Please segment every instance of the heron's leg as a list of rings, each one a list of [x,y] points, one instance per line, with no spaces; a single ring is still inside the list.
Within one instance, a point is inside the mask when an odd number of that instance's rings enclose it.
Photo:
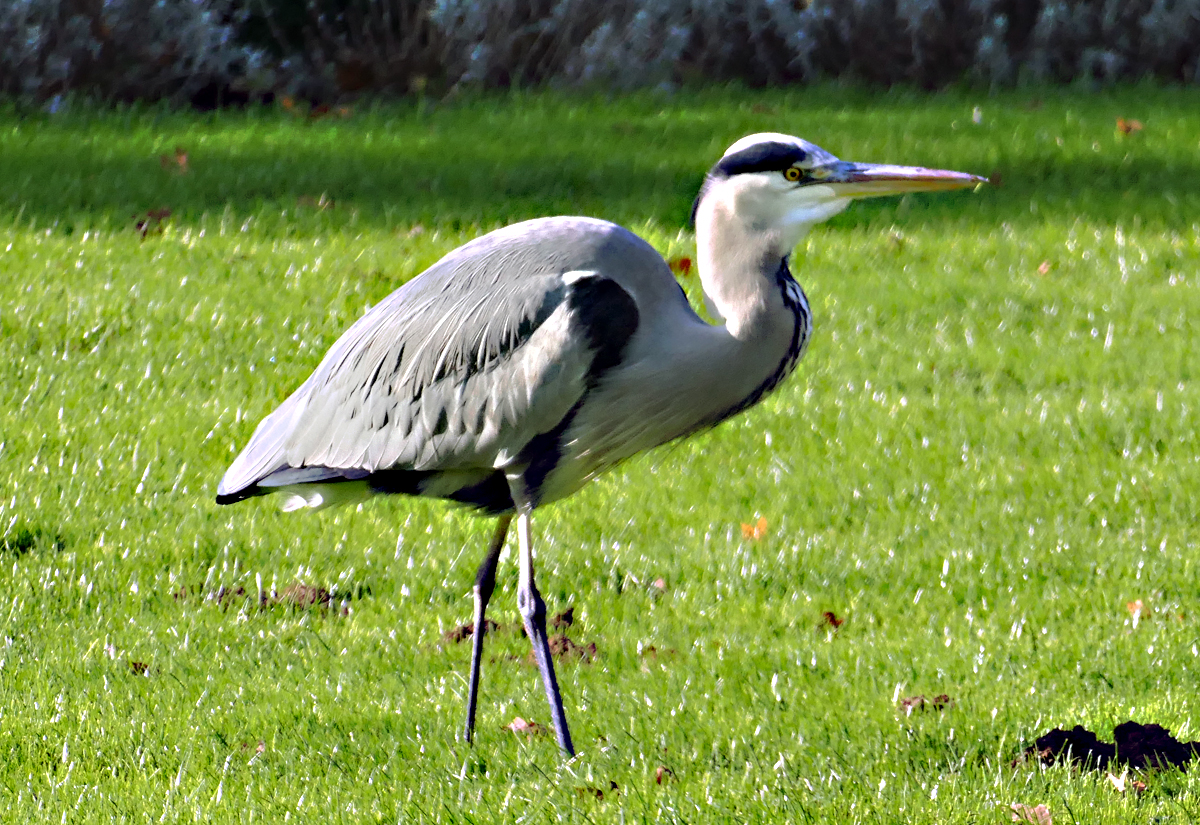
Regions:
[[[484,636],[486,632],[486,609],[494,590],[498,560],[504,545],[511,519],[510,515],[500,516],[486,556],[478,569],[475,586],[473,587],[474,605],[474,627],[472,637],[472,651],[467,708],[467,715],[464,733],[465,742],[471,743],[473,738]]]
[[[550,707],[554,729],[561,749],[570,757],[575,754],[553,665],[546,629],[546,606],[534,583],[533,556],[530,529],[532,507],[525,492],[523,479],[518,476],[509,476],[510,485],[517,511],[517,523],[520,553],[520,569],[517,595],[519,609],[532,645]]]

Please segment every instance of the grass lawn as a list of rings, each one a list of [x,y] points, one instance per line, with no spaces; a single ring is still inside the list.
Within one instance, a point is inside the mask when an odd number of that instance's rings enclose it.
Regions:
[[[1200,739],[1200,534],[1200,436],[1200,91],[1130,88],[1098,95],[1047,89],[1003,94],[878,94],[833,88],[582,99],[535,95],[365,109],[313,120],[280,110],[195,116],[151,110],[25,116],[0,108],[0,805],[16,821],[1005,823],[1012,803],[1046,804],[1055,822],[1193,822],[1200,819],[1200,781],[1179,771],[1145,773],[1146,791],[1119,793],[1101,772],[1012,763],[1044,731],[1081,724],[1106,737],[1125,719],[1163,724],[1182,739]],[[762,405],[711,433],[638,459],[535,518],[540,583],[552,614],[575,607],[571,639],[596,651],[558,664],[579,758],[564,763],[551,736],[508,731],[514,717],[549,722],[515,609],[515,561],[502,563],[474,748],[459,743],[469,646],[445,635],[471,617],[470,584],[492,526],[442,503],[393,499],[335,512],[282,514],[269,499],[218,509],[215,484],[256,423],[308,375],[324,351],[361,312],[460,243],[507,222],[556,212],[595,215],[630,225],[669,257],[694,254],[685,218],[703,172],[735,138],[760,129],[801,134],[846,159],[938,166],[999,176],[999,187],[860,203],[811,234],[792,262],[816,313],[815,337],[796,376]],[[905,712],[903,698],[941,694],[953,705]],[[1116,118],[1137,119],[1144,128],[1123,135]]]

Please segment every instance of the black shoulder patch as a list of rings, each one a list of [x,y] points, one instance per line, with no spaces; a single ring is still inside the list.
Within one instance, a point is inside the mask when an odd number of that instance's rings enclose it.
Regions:
[[[541,490],[547,478],[561,459],[566,435],[587,397],[586,393],[596,387],[607,372],[620,364],[628,344],[640,323],[640,313],[632,296],[613,280],[602,276],[582,278],[572,284],[568,299],[572,314],[572,326],[586,341],[594,356],[586,376],[587,389],[581,398],[554,428],[531,439],[520,452],[519,459],[528,465],[523,479],[536,505],[541,501]]]
[[[713,168],[710,174],[717,177],[728,177],[739,174],[762,172],[781,171],[806,159],[808,152],[795,144],[771,141],[755,144],[721,159]]]
[[[632,296],[613,280],[603,277],[582,278],[572,285],[568,298],[574,324],[585,338],[594,355],[587,377],[589,388],[594,387],[604,373],[619,363],[626,347],[636,330],[640,321],[638,308]]]

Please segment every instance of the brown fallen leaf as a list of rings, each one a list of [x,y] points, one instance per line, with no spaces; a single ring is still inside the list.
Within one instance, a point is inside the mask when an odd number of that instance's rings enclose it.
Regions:
[[[1144,128],[1142,123],[1138,120],[1134,119],[1126,119],[1119,116],[1116,120],[1116,128],[1122,134],[1127,136],[1140,131]]]
[[[929,699],[923,695],[919,695],[900,699],[900,706],[910,715],[915,710],[922,710],[931,709],[939,711],[954,707],[956,703],[947,694],[941,694]]]
[[[144,216],[133,216],[136,222],[135,226],[143,238],[152,233],[160,233],[164,230],[162,224],[172,213],[170,209],[163,207],[147,211]]]
[[[531,735],[540,735],[545,733],[545,728],[541,725],[531,720],[527,720],[521,717],[517,716],[514,720],[503,728],[516,733]]]
[[[221,607],[227,607],[234,600],[246,596],[246,590],[243,586],[231,587],[226,587],[222,585],[215,592],[211,594],[209,598],[216,602]]]
[[[301,582],[296,582],[286,587],[281,593],[273,595],[271,600],[273,604],[290,606],[299,609],[307,609],[319,606],[326,607],[330,604],[331,596],[330,592],[318,586],[307,585]]]
[[[564,630],[572,626],[574,622],[574,607],[572,606],[566,609],[552,618],[551,624],[553,628],[560,630]]]
[[[765,517],[760,517],[755,524],[751,524],[741,523],[741,529],[743,538],[755,540],[761,540],[767,533],[768,527],[768,523]]]
[[[187,152],[184,149],[177,147],[173,154],[161,154],[159,160],[163,169],[181,174],[186,174],[188,170],[189,157]]]
[[[660,650],[654,645],[646,645],[641,647],[639,654],[642,658],[653,659],[671,657],[677,655],[678,651],[673,648],[669,648]]]
[[[443,639],[448,642],[459,643],[472,636],[474,632],[474,622],[469,622],[452,629],[443,634]],[[484,631],[485,635],[495,632],[500,629],[500,625],[496,622],[490,619],[484,619]]]
[[[1128,602],[1126,606],[1129,613],[1131,614],[1134,628],[1137,627],[1140,621],[1151,618],[1152,612],[1150,608],[1140,599]]]
[[[1040,275],[1044,276],[1048,274],[1051,270],[1051,265],[1049,261],[1045,260],[1038,266],[1037,271]]]
[[[285,111],[292,112],[296,106],[294,98],[289,95],[285,95],[280,98],[280,105]]]
[[[833,611],[825,611],[822,615],[822,625],[825,626],[831,627],[836,630],[843,624],[845,620],[840,618]]]
[[[594,786],[575,787],[577,795],[581,798],[593,797],[598,800],[603,800],[606,792],[605,790]],[[614,797],[619,795],[619,786],[614,782],[610,781],[607,792]]]
[[[683,256],[671,259],[669,264],[672,271],[676,272],[683,276],[689,275],[691,271],[693,263],[690,257]]]
[[[135,675],[143,675],[147,674],[149,666],[146,663],[137,661],[130,661],[130,670]]]
[[[576,643],[563,634],[559,634],[550,637],[549,644],[551,655],[560,660],[570,657],[574,657],[585,663],[590,663],[597,654],[597,645],[593,642],[582,645]]]
[[[1012,814],[1012,822],[1030,823],[1034,825],[1053,825],[1049,810],[1046,805],[1042,804],[1035,806],[1013,803],[1010,807]]]

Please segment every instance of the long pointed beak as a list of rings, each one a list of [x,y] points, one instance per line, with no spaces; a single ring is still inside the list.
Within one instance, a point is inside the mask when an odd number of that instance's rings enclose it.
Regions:
[[[831,185],[842,195],[855,198],[880,196],[911,192],[936,191],[975,187],[988,181],[984,177],[953,171],[883,164],[870,164],[839,161],[811,170],[810,174],[817,179],[817,185]]]

